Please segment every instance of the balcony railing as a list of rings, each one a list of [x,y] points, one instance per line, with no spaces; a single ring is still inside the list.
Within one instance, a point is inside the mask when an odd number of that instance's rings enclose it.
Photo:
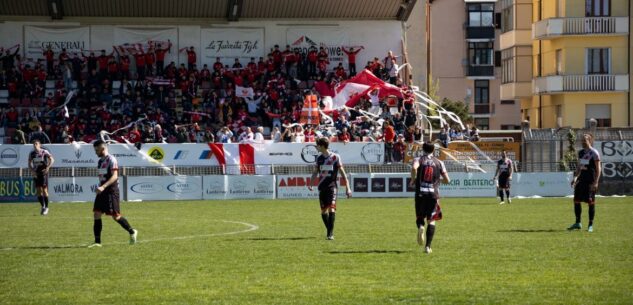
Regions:
[[[532,25],[532,31],[534,39],[551,39],[559,36],[572,35],[627,35],[629,32],[629,17],[581,17],[577,18],[553,18],[542,20]]]
[[[468,66],[467,75],[469,77],[493,77],[494,75],[494,66],[492,65],[479,65],[475,66],[472,65]]]
[[[487,39],[494,40],[495,36],[495,29],[493,26],[489,26],[475,27],[467,26],[466,29],[466,39]]]
[[[491,113],[490,108],[490,104],[475,104],[474,107],[474,114],[489,114]]]
[[[605,75],[560,75],[535,78],[533,81],[534,94],[543,94],[573,92],[624,92],[629,90],[629,75],[616,75],[609,74]]]

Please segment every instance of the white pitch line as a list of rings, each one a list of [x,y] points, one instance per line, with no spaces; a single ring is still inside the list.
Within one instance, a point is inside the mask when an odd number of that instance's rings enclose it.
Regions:
[[[230,235],[234,235],[254,231],[259,229],[258,225],[242,222],[237,221],[217,220],[225,223],[231,223],[243,225],[247,227],[247,228],[243,230],[227,232],[219,233],[205,234],[184,236],[168,237],[152,239],[142,240],[137,241],[137,243],[146,243],[159,241],[174,240],[185,240],[198,238],[211,237]],[[71,245],[51,246],[48,248],[77,248],[86,247],[90,244],[80,244],[78,245]],[[113,242],[109,243],[104,243],[104,245],[112,245],[129,244],[129,242]],[[20,247],[13,248],[8,246],[7,248],[0,248],[0,251],[4,251],[20,249]],[[42,246],[41,249],[46,249],[46,246]]]

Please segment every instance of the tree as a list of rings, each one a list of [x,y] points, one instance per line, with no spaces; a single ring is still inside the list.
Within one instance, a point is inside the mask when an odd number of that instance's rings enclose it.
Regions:
[[[461,101],[454,101],[447,98],[443,98],[440,103],[439,101],[440,99],[438,95],[439,89],[439,80],[434,82],[431,77],[430,88],[428,94],[430,98],[439,103],[441,107],[448,111],[455,113],[460,119],[464,123],[468,122],[472,119],[469,114],[469,109],[468,104]],[[437,116],[438,112],[433,105],[429,105],[430,108],[428,112],[428,116]],[[431,121],[434,129],[440,128],[440,121],[436,119]],[[451,122],[444,116],[450,125]]]

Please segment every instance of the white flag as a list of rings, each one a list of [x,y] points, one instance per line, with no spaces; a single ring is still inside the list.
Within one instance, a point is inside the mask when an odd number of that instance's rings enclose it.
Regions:
[[[253,88],[249,87],[246,87],[236,86],[236,96],[238,97],[247,98],[245,97],[253,98],[254,94]]]

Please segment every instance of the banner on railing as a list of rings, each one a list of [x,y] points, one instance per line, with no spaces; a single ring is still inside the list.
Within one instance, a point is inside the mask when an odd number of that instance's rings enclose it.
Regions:
[[[58,55],[64,48],[70,57],[74,53],[79,53],[84,49],[90,49],[90,31],[89,27],[55,28],[49,28],[30,26],[24,26],[24,36],[26,49],[24,50],[27,58],[44,58],[43,52],[50,46],[54,53]]]
[[[137,177],[131,176],[127,178],[127,186],[126,188],[128,201],[143,200],[198,200],[202,199],[202,176],[155,176],[151,177],[143,176]]]
[[[0,202],[31,202],[36,201],[36,189],[32,178],[25,178],[18,177],[14,178],[0,178]]]
[[[264,28],[206,28],[200,30],[200,38],[203,58],[209,61],[215,62],[216,58],[220,58],[223,64],[231,66],[236,58],[240,59],[241,63],[245,68],[251,57],[257,59],[265,56],[264,39]]]
[[[275,176],[270,175],[262,176],[227,176],[213,175],[211,176],[203,176],[203,199],[275,199]]]
[[[204,144],[175,144],[149,143],[143,144],[140,150],[133,145],[125,144],[114,144],[108,145],[109,153],[116,158],[120,167],[153,167],[186,166],[216,166],[221,165],[238,166],[238,171],[229,174],[268,174],[265,166],[256,172],[251,168],[239,168],[240,165],[253,165],[264,166],[272,164],[314,164],[318,155],[315,143],[309,143],[224,144],[220,143]],[[96,167],[98,159],[91,144],[48,144],[42,146],[51,152],[55,160],[54,167]],[[343,164],[363,164],[384,163],[384,143],[331,143],[330,150],[341,155]],[[31,145],[0,145],[0,168],[28,168],[28,155],[33,149]]]
[[[598,150],[601,156],[602,168],[602,172],[601,176],[603,180],[626,179],[630,179],[633,175],[633,141],[596,141],[594,144],[594,148]]]
[[[501,159],[501,153],[504,149],[507,153],[507,156],[512,160],[520,160],[520,143],[514,142],[481,142],[460,141],[448,143],[448,149],[441,152],[439,158],[443,160],[449,160],[454,158],[459,160],[464,159],[471,159],[477,161],[484,161],[488,158],[494,161]],[[406,157],[410,157],[408,152]]]
[[[49,179],[49,183],[48,187],[50,202],[93,202],[96,195],[96,189],[98,186],[98,177],[53,177]],[[120,176],[119,181],[119,192],[121,201],[125,200],[124,195],[123,179]]]
[[[313,198],[318,198],[318,191],[315,186],[311,192],[308,188],[308,186],[311,182],[311,175],[307,174],[299,174],[295,175],[276,175],[277,197],[279,199],[290,199]],[[345,196],[345,185],[343,179],[339,179],[338,196],[342,198]]]

